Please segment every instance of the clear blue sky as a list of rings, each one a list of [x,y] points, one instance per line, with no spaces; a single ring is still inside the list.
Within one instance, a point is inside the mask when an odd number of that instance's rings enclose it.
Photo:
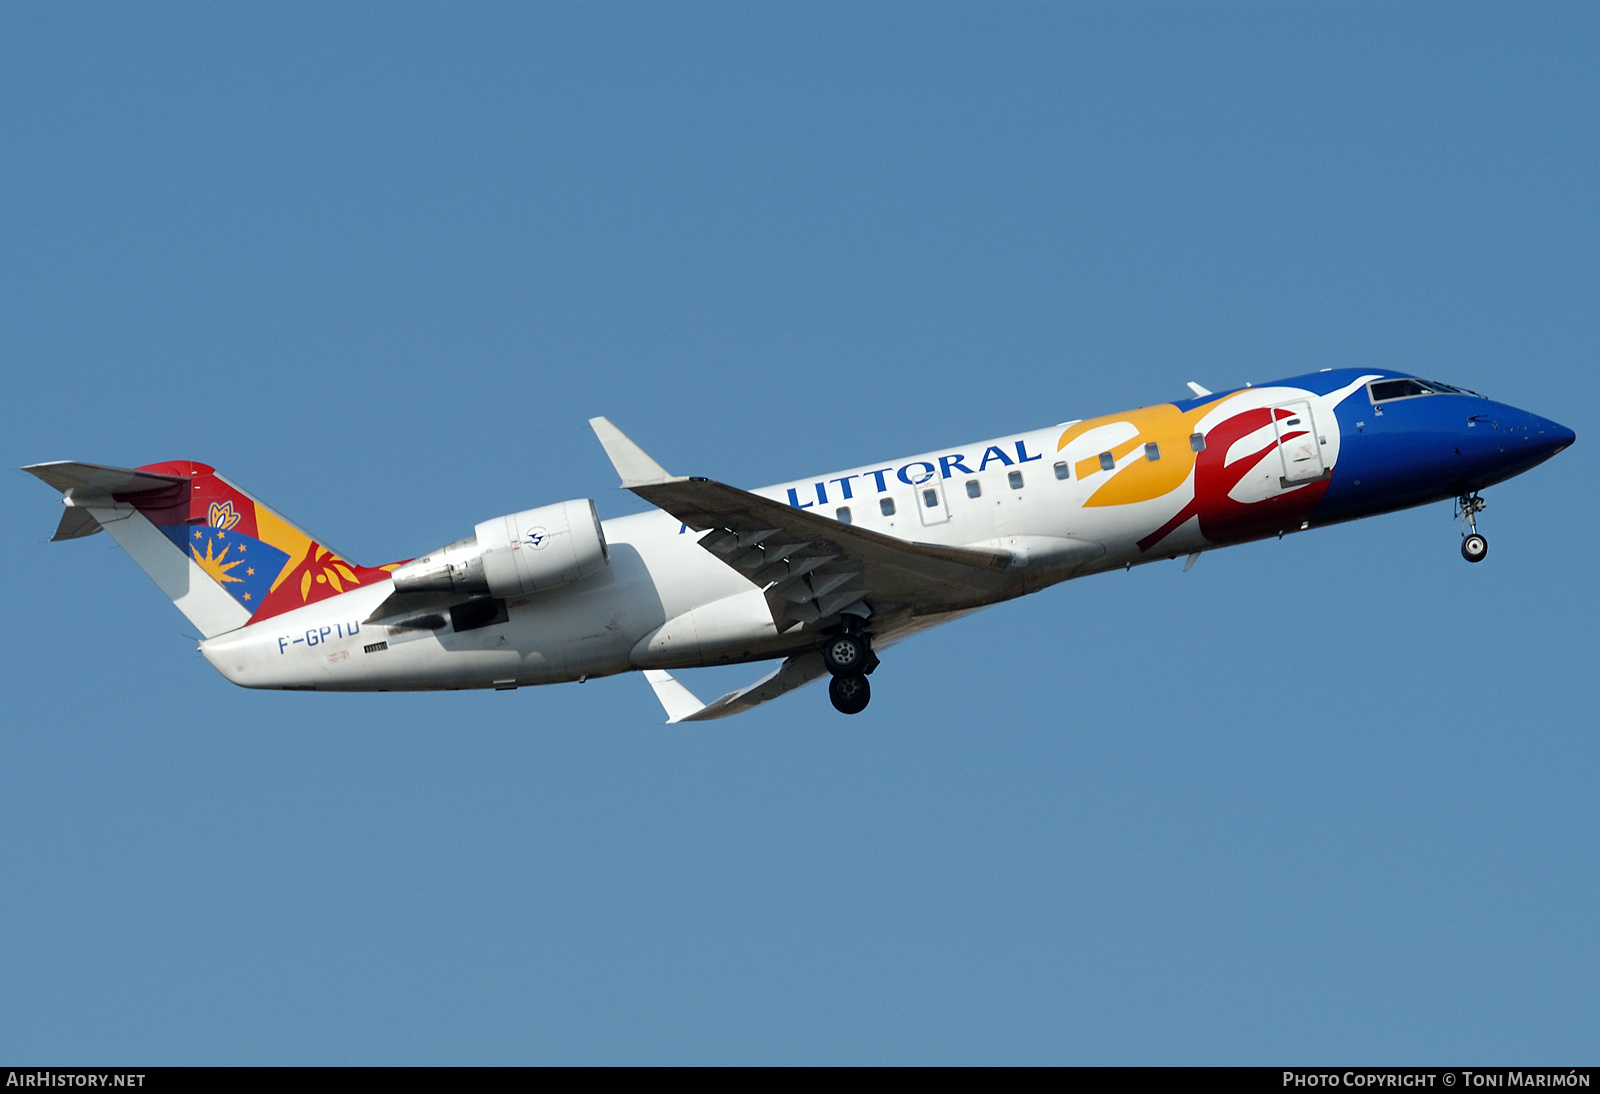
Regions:
[[[671,728],[640,677],[506,693],[352,696],[238,691],[195,655],[186,622],[107,537],[51,546],[56,496],[25,474],[0,475],[9,624],[0,631],[0,1058],[68,1062],[1594,1062],[1600,1037],[1600,744],[1594,711],[1600,312],[1600,9],[1591,4],[807,5],[7,5],[0,13],[0,361],[6,462],[206,460],[360,562],[410,557],[511,509],[592,495],[606,516],[634,511],[584,421],[606,413],[670,468],[750,486],[1183,395],[1186,379],[1217,388],[1346,364],[1397,367],[1476,389],[1576,428],[1573,450],[1487,495],[1488,562],[1465,565],[1447,505],[1319,532],[1069,584],[917,638],[886,657],[865,716],[838,717],[816,687],[727,722]],[[705,695],[760,674],[749,666],[685,677]]]

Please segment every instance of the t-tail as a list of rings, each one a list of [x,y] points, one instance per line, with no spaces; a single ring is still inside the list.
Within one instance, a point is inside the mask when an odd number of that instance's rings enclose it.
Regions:
[[[24,469],[62,492],[66,508],[53,540],[75,539],[106,530],[207,638],[388,578],[387,570],[358,566],[332,551],[203,463],[176,461],[129,469],[66,461],[29,466]]]

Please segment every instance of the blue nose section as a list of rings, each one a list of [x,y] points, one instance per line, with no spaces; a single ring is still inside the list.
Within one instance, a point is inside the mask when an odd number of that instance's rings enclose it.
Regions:
[[[1548,455],[1553,456],[1573,444],[1575,440],[1574,431],[1551,420],[1531,415],[1534,426],[1534,435],[1539,438],[1542,444],[1549,449]]]
[[[1509,436],[1517,453],[1525,458],[1534,457],[1541,461],[1550,458],[1572,444],[1575,439],[1574,431],[1553,421],[1525,411],[1515,411],[1511,416]]]
[[[1518,408],[1473,394],[1453,392],[1421,395],[1398,393],[1375,402],[1368,398],[1351,398],[1339,404],[1338,419],[1342,439],[1335,472],[1317,512],[1319,519],[1330,522],[1474,493],[1534,468],[1575,442],[1574,432],[1560,424]]]
[[[1475,457],[1473,478],[1485,485],[1512,477],[1544,462],[1575,442],[1575,432],[1553,421],[1508,405],[1489,403],[1469,424],[1465,432],[1472,434],[1470,441]]]

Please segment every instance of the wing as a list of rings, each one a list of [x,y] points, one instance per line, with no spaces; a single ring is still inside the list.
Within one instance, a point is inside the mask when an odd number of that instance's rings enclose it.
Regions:
[[[697,479],[634,487],[633,491],[697,531],[709,531],[699,543],[762,588],[780,629],[840,614],[866,615],[906,608],[917,614],[946,612],[990,600],[1009,586],[1010,554],[1005,552],[912,543],[838,522],[707,479]]]
[[[591,422],[622,478],[624,486],[703,535],[699,544],[762,588],[780,630],[838,615],[925,615],[961,610],[1004,598],[1016,583],[1009,551],[940,546],[902,540],[807,512],[709,479],[672,477],[602,417]]]
[[[776,670],[747,687],[729,693],[709,704],[703,704],[682,684],[663,670],[646,670],[645,675],[668,715],[668,724],[689,721],[711,720],[736,714],[773,699],[826,675],[827,671],[820,653],[812,651],[786,658]]]

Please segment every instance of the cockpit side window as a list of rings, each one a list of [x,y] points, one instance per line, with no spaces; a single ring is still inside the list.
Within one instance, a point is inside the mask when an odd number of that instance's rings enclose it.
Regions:
[[[1416,378],[1375,381],[1368,385],[1372,403],[1377,403],[1390,400],[1435,394],[1434,388]]]
[[[1369,384],[1369,394],[1373,404],[1392,400],[1437,394],[1447,394],[1470,395],[1482,398],[1478,393],[1446,384],[1413,378],[1375,381]]]
[[[1444,393],[1466,395],[1479,398],[1487,398],[1472,390],[1434,381],[1429,381],[1426,383],[1438,393]]]

